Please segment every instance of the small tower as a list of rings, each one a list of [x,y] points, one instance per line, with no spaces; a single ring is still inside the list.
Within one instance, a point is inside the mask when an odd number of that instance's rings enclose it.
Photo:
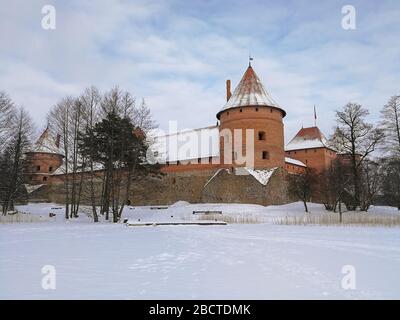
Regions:
[[[302,162],[309,168],[316,170],[319,173],[330,166],[332,161],[336,158],[336,151],[329,144],[327,139],[317,126],[303,128],[302,127],[290,142],[286,145],[285,150],[287,156]]]
[[[284,167],[285,163],[284,144],[284,136],[283,119],[286,113],[272,98],[266,90],[250,64],[249,65],[240,82],[231,96],[230,89],[230,81],[227,81],[227,102],[223,108],[215,115],[220,122],[220,156],[222,167],[251,166],[258,169],[263,169],[275,167]],[[235,145],[235,136],[234,131],[241,128],[242,134],[242,154],[245,155],[246,151],[246,129],[254,129],[254,136],[252,137],[254,144],[254,161],[253,165],[247,163],[243,164],[234,163],[237,155],[233,147],[232,164],[229,164],[230,160],[225,160],[227,145]],[[229,137],[226,136],[229,131],[233,134]]]
[[[49,128],[46,129],[36,142],[31,150],[25,154],[27,163],[25,173],[25,183],[33,185],[44,184],[48,184],[51,174],[62,165],[64,156],[60,147],[60,137],[58,134],[56,138],[51,136]]]

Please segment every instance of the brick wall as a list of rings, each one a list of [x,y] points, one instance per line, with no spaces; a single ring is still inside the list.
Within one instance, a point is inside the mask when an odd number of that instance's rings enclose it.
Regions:
[[[293,159],[300,160],[310,168],[315,169],[318,173],[329,166],[331,162],[336,156],[335,152],[329,149],[325,148],[314,148],[312,149],[307,149],[290,151],[286,151],[286,155]]]
[[[63,161],[63,156],[55,154],[45,153],[35,153],[31,152],[26,154],[27,165],[25,171],[25,182],[32,185],[37,184],[45,184],[49,183],[50,176],[56,169],[60,167]]]
[[[206,184],[215,173],[215,170],[205,170],[194,172],[185,172],[169,173],[159,177],[147,177],[139,181],[134,182],[129,199],[132,205],[169,205],[181,200],[193,203],[212,202],[252,203],[264,205],[288,203],[290,199],[287,194],[286,170],[280,169],[276,169],[267,186],[260,184],[256,179],[249,175],[244,176],[225,173],[225,170],[218,175],[205,187]],[[52,184],[40,188],[33,196],[41,199],[59,203],[64,203],[64,184]],[[90,204],[89,184],[86,182],[83,186],[82,196],[81,198],[82,204]],[[98,203],[100,201],[101,187],[101,183],[97,182],[95,188]]]
[[[265,186],[260,183],[251,175],[236,175],[230,170],[221,170],[204,188],[202,196],[202,202],[221,203],[248,203],[264,205],[279,204],[289,203],[290,199],[287,192],[287,181],[286,177],[287,173],[283,169],[278,168],[271,177],[268,184]]]
[[[247,107],[230,109],[220,113],[220,131],[227,129],[231,131],[234,138],[234,129],[242,129],[242,147],[244,154],[246,149],[246,142],[245,129],[254,129],[254,135],[252,138],[254,142],[254,168],[261,168],[284,167],[284,134],[282,117],[283,117],[282,111],[272,107],[256,106],[251,106]],[[225,143],[233,144],[231,141],[224,141],[224,135],[221,133],[220,150],[221,163],[225,163],[224,155]],[[263,151],[268,152],[268,158],[263,160]],[[258,134],[264,132],[264,137],[261,141]],[[224,167],[229,167],[233,165],[228,164]]]

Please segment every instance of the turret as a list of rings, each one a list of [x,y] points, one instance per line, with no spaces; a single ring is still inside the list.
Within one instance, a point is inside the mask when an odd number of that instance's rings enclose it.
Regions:
[[[25,182],[32,185],[43,184],[48,184],[50,177],[63,163],[63,153],[60,147],[60,136],[52,137],[48,128],[45,130],[36,142],[31,150],[26,153],[26,160],[27,162],[25,172]]]
[[[247,166],[261,169],[265,168],[280,167],[284,167],[285,163],[283,118],[285,117],[286,113],[272,98],[266,90],[250,64],[232,95],[230,92],[230,81],[227,81],[227,102],[223,108],[215,115],[220,122],[220,154],[222,166],[227,167]],[[241,161],[241,154],[245,157],[246,162]],[[255,159],[250,161],[251,157],[252,152]]]

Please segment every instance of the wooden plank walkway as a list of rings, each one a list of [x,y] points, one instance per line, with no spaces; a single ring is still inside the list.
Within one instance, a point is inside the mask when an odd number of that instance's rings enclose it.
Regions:
[[[213,214],[222,214],[222,211],[208,210],[201,210],[203,211],[198,210],[196,211],[191,212],[195,215],[198,214],[210,215]]]
[[[222,221],[194,221],[168,222],[131,222],[130,224],[129,220],[126,224],[128,226],[155,226],[176,225],[199,225],[203,226],[218,225],[227,225],[227,223]]]

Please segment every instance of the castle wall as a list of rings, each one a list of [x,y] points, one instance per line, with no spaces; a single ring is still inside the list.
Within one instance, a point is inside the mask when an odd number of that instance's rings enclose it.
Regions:
[[[298,174],[304,173],[306,168],[302,166],[296,165],[289,163],[285,163],[285,170],[289,172],[289,173]]]
[[[161,171],[165,173],[174,173],[190,171],[195,172],[200,171],[214,170],[220,167],[220,161],[219,157],[207,157],[209,158],[196,159],[184,161],[178,161],[174,163],[168,163],[161,168]]]
[[[181,172],[164,174],[159,177],[149,176],[132,183],[132,187],[129,199],[132,205],[168,205],[180,200],[186,201],[194,203],[201,202],[201,196],[203,187],[210,177],[214,174],[214,170],[203,170],[194,172]],[[54,183],[56,184],[47,185],[45,191],[48,201],[63,203],[65,202],[64,187],[64,183]],[[82,194],[81,198],[82,204],[90,204],[90,185],[86,178],[82,188]],[[99,177],[95,183],[95,192],[98,204],[100,203],[101,187],[101,182]],[[124,189],[121,193],[124,194]]]
[[[291,200],[287,191],[287,175],[286,171],[279,167],[272,175],[267,185],[263,185],[256,180],[252,175],[236,175],[229,170],[222,170],[204,187],[202,197],[202,202],[219,203],[248,203],[264,205],[281,204],[287,203]]]
[[[292,158],[303,162],[309,168],[315,169],[318,173],[322,171],[329,166],[332,161],[336,157],[336,153],[330,149],[324,148],[314,148],[312,149],[307,149],[290,151],[286,151],[286,155]]]
[[[206,185],[206,184],[217,171],[215,170],[205,170],[193,172],[178,172],[165,174],[159,177],[147,177],[138,181],[133,182],[129,200],[132,205],[169,205],[181,200],[192,203],[213,202],[250,203],[265,205],[286,203],[290,200],[287,194],[286,170],[281,169],[276,169],[267,186],[262,185],[253,177],[249,175],[241,175],[227,174],[225,169],[217,175]],[[31,197],[38,199],[59,203],[65,203],[64,184],[52,184],[46,185],[37,190]],[[90,191],[88,182],[84,182],[82,190],[81,201],[82,205],[90,205]],[[99,178],[95,184],[95,191],[97,203],[100,203],[101,187],[101,183]]]

